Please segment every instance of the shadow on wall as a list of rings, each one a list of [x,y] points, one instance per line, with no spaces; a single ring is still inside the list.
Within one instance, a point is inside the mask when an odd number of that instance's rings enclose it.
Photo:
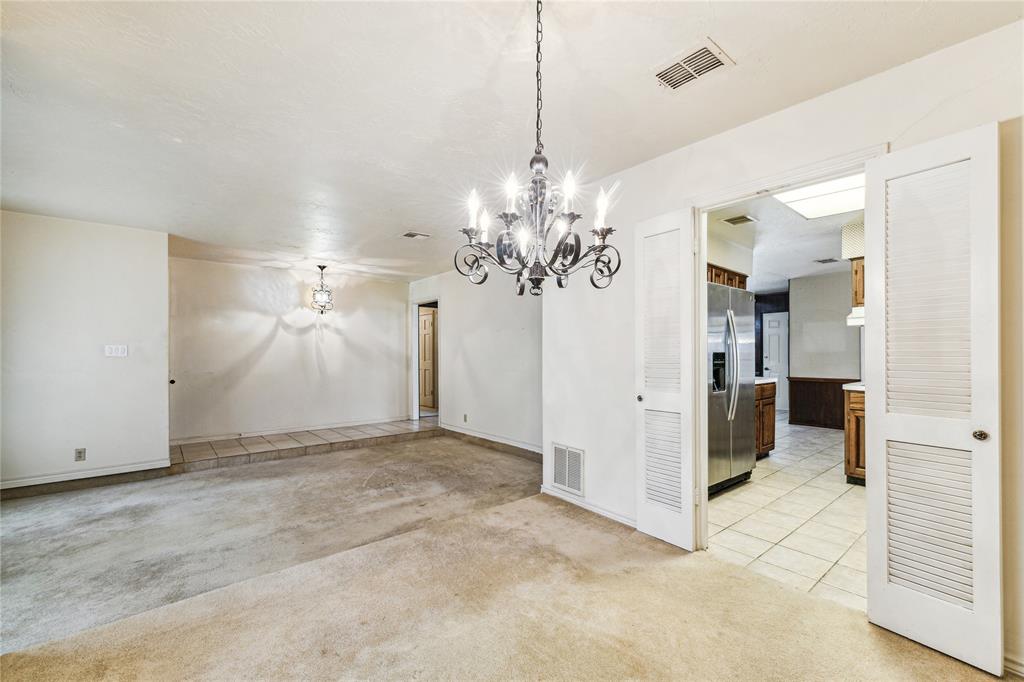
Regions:
[[[273,347],[275,339],[281,332],[294,338],[314,334],[317,369],[325,376],[330,372],[324,349],[329,335],[345,339],[346,319],[358,314],[365,306],[370,297],[360,295],[360,290],[366,283],[344,278],[328,283],[334,293],[336,309],[322,315],[309,308],[314,280],[305,281],[294,273],[283,270],[268,279],[265,270],[260,277],[254,274],[230,281],[230,287],[212,290],[214,294],[175,309],[178,316],[191,315],[207,319],[218,326],[229,323],[228,317],[238,312],[251,313],[273,318],[273,324],[255,345],[217,374],[227,388],[233,388],[259,364],[264,355]],[[357,342],[346,345],[346,351],[355,355],[357,361],[366,355],[367,344]],[[254,320],[242,325],[250,330],[256,325]],[[298,322],[290,321],[300,317]]]
[[[177,258],[171,262],[171,372],[177,383],[171,393],[172,438],[183,438],[340,424],[349,421],[399,418],[403,416],[407,294],[405,283],[340,275],[324,277],[334,293],[335,309],[322,315],[310,308],[313,287],[319,279],[319,272],[274,269]]]

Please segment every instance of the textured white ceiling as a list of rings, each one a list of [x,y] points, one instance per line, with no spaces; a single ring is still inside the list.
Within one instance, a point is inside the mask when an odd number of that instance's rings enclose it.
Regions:
[[[510,3],[79,3],[5,2],[3,8],[2,200],[6,209],[155,229],[181,236],[174,247],[191,256],[285,263],[321,260],[366,273],[403,278],[447,270],[463,219],[463,200],[473,184],[497,186],[510,169],[525,175],[533,135],[533,3]],[[583,180],[597,178],[1020,18],[1021,3],[872,2],[572,3],[555,1],[545,5],[545,143],[556,175],[585,162]],[[738,63],[736,67],[673,93],[659,89],[652,75],[656,67],[699,43],[709,35]],[[397,238],[409,228],[432,233],[435,239],[414,242]]]
[[[708,230],[714,230],[717,235],[753,250],[753,266],[747,285],[752,292],[761,293],[788,290],[788,279],[850,270],[849,261],[841,260],[841,226],[864,211],[858,211],[808,220],[772,196],[762,196],[708,213]],[[758,222],[735,227],[723,222],[723,219],[743,214],[756,218]],[[822,264],[814,261],[836,257],[838,263]]]

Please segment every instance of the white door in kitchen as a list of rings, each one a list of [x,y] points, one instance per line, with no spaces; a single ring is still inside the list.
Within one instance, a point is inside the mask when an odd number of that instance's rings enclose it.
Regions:
[[[761,326],[762,338],[762,376],[777,378],[776,393],[776,410],[789,410],[788,401],[789,345],[788,335],[789,327],[789,313],[785,312],[763,313]]]
[[[636,303],[637,311],[636,342],[636,492],[637,498],[636,529],[686,549],[694,549],[693,465],[691,424],[693,419],[693,337],[682,321],[692,319],[692,296],[683,296],[693,278],[692,237],[689,231],[680,229],[680,224],[690,225],[685,215],[674,214],[650,220],[638,226],[636,232]]]
[[[998,139],[996,123],[883,156],[867,164],[865,281],[866,405],[868,532],[868,616],[871,621],[999,676],[1003,667],[1000,488]]]

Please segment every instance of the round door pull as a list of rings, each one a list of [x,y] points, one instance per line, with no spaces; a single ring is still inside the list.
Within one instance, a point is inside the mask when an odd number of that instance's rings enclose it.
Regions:
[[[169,382],[169,384],[174,384],[177,382],[173,379],[170,379]]]
[[[636,398],[638,402],[642,402],[643,400],[643,396],[641,395],[637,395]]]
[[[988,439],[990,435],[986,431],[982,430],[975,430],[972,434],[973,438],[979,441],[984,441]]]

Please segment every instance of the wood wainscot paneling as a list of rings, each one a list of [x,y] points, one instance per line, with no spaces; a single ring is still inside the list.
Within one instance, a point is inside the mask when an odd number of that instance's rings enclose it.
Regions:
[[[845,429],[845,410],[843,384],[856,382],[858,379],[841,378],[794,377],[789,378],[790,401],[789,424],[839,429]]]

